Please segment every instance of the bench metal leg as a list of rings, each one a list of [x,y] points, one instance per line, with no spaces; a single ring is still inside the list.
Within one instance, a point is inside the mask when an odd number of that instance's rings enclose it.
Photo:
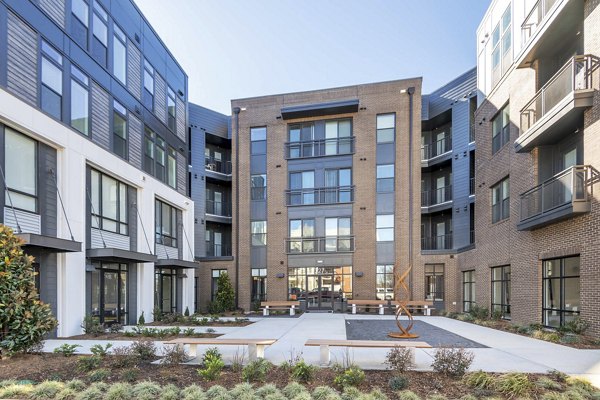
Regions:
[[[356,304],[352,304],[352,314],[356,314]]]
[[[430,316],[431,315],[431,311],[426,305],[425,308],[425,314],[426,316]]]
[[[294,316],[295,314],[295,306],[292,305],[290,309],[290,316]]]
[[[269,308],[267,305],[263,310],[263,316],[269,316]]]
[[[379,315],[384,315],[384,310],[383,305],[380,304],[379,307]]]
[[[254,361],[258,359],[259,358],[264,358],[265,347],[267,347],[265,345],[257,344],[248,344],[248,355],[249,361]]]
[[[323,367],[330,364],[330,349],[329,345],[320,345],[320,363]]]
[[[190,357],[196,358],[197,356],[197,345],[195,344],[189,344],[189,353]]]

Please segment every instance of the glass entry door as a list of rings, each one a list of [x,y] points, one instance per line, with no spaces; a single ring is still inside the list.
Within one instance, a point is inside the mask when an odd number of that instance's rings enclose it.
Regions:
[[[127,264],[106,264],[102,263],[96,267],[96,270],[92,272],[92,315],[98,318],[101,323],[112,324],[114,323],[125,324],[127,312]]]
[[[317,275],[307,276],[307,309],[333,309],[333,287],[334,277],[331,273],[326,275]]]

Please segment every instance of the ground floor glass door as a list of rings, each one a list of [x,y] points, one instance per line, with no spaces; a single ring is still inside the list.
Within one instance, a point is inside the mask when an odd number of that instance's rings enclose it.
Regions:
[[[95,264],[95,269],[92,273],[92,290],[91,315],[98,318],[101,323],[111,324],[115,323],[126,324],[127,306],[127,293],[128,277],[127,264],[105,263]]]
[[[306,301],[306,308],[309,310],[333,310],[337,302],[352,298],[352,266],[347,266],[343,267],[323,267],[289,268],[289,300],[295,300]]]

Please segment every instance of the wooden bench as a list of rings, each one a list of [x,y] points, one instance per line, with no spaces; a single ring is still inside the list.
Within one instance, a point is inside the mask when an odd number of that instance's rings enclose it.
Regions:
[[[424,315],[429,316],[431,315],[431,310],[436,310],[433,306],[433,301],[428,301],[424,300],[426,301],[408,301],[406,305],[406,306],[411,312],[414,311],[422,311]],[[399,307],[399,302],[394,300],[393,305],[394,303],[396,307]]]
[[[365,348],[383,348],[406,347],[411,349],[411,356],[414,364],[415,356],[414,348],[431,348],[432,346],[425,342],[411,341],[407,340],[403,341],[382,341],[360,340],[339,340],[317,339],[310,339],[306,341],[305,346],[320,346],[320,361],[321,365],[328,365],[330,362],[330,347],[342,347]]]
[[[295,313],[296,307],[299,307],[300,303],[299,301],[268,301],[264,302],[261,302],[261,306],[263,311],[263,316],[268,316],[270,310],[279,309],[289,310],[289,315],[294,317]]]
[[[388,305],[388,300],[348,300],[348,306],[351,306],[352,314],[356,314],[357,308],[378,308],[378,314],[383,315],[385,306]]]
[[[197,351],[197,345],[225,345],[248,346],[249,361],[253,361],[259,358],[264,358],[264,353],[265,347],[271,345],[277,341],[274,339],[229,339],[207,338],[179,338],[164,342],[164,344],[171,344],[179,346],[189,345],[189,355],[195,358],[198,356]]]

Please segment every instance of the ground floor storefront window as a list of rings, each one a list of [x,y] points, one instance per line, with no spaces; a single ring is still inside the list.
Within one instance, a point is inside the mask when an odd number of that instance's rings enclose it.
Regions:
[[[174,268],[155,268],[155,308],[159,309],[163,313],[172,313],[177,312],[177,270]]]
[[[435,301],[443,301],[444,297],[444,264],[425,264],[425,288],[426,300]]]
[[[128,307],[127,301],[128,291],[128,265],[119,263],[93,263],[94,269],[91,273],[91,315],[98,318],[100,322],[110,324],[114,323],[125,324],[127,319]]]
[[[463,277],[463,312],[470,312],[471,308],[475,303],[475,270],[467,271],[462,273]]]
[[[252,289],[251,298],[252,302],[262,301],[266,301],[267,268],[254,268],[251,270],[252,280]]]
[[[394,300],[394,265],[376,265],[376,295],[377,299],[382,300]]]
[[[505,319],[511,319],[511,268],[509,264],[508,266],[495,267],[491,269],[492,300],[492,313],[500,313],[501,317]]]
[[[574,256],[543,261],[543,322],[545,326],[558,327],[564,325],[580,314],[580,256]]]
[[[352,299],[352,266],[343,266],[339,267],[310,267],[288,268],[288,291],[290,300],[297,300],[306,301],[307,309],[333,309],[336,302],[340,302],[344,299]]]

